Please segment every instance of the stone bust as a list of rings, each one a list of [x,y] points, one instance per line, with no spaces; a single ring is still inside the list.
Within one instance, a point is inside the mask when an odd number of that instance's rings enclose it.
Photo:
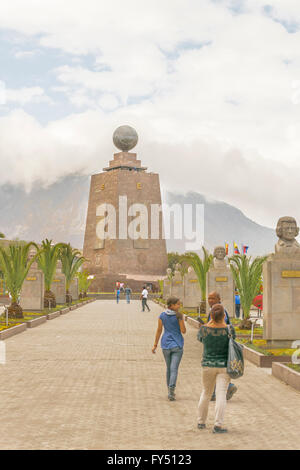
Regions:
[[[300,246],[296,239],[299,233],[299,228],[296,221],[293,217],[286,216],[280,218],[277,223],[276,232],[279,239],[275,247],[275,253],[286,254],[291,254],[295,255],[300,256]]]
[[[226,255],[226,251],[224,247],[222,246],[216,246],[213,253],[214,261],[214,267],[218,269],[222,268],[226,268],[226,263],[225,259]]]

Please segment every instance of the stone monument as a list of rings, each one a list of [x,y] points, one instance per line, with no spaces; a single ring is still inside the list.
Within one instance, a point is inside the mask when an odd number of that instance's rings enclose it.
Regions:
[[[114,158],[101,173],[92,175],[91,180],[84,243],[83,256],[89,261],[83,264],[83,269],[87,269],[94,277],[90,289],[95,292],[103,291],[110,292],[114,289],[117,281],[128,283],[133,290],[140,290],[144,283],[155,283],[165,275],[167,264],[166,242],[163,236],[161,211],[157,214],[158,229],[153,237],[152,230],[152,207],[161,207],[161,199],[159,175],[151,172],[146,172],[147,168],[141,165],[141,161],[137,159],[137,154],[129,151],[137,144],[138,138],[136,131],[131,126],[121,126],[114,131],[113,142],[120,151],[114,154]],[[135,233],[140,232],[134,238],[129,230],[134,230],[134,223],[139,226]],[[140,216],[140,223],[136,222]]]
[[[180,268],[181,266],[178,262],[175,267],[175,270],[174,275],[172,279],[172,286],[171,290],[172,294],[170,295],[177,297],[183,302],[184,292],[184,287],[183,278],[180,272]]]
[[[69,292],[72,297],[72,301],[78,300],[79,298],[78,278],[76,276],[71,283],[70,286]]]
[[[51,290],[53,294],[54,294],[56,299],[56,303],[61,305],[66,303],[66,283],[65,276],[62,272],[62,265],[60,260],[57,261],[57,266],[55,275],[51,285]]]
[[[263,280],[264,284],[263,301],[264,331],[264,339],[266,339],[269,347],[290,347],[293,341],[299,339],[300,329],[300,246],[296,239],[299,233],[299,229],[296,220],[292,217],[281,217],[278,221],[276,229],[276,233],[279,239],[275,247],[275,253],[271,254],[263,266]]]
[[[190,266],[187,273],[185,274],[184,281],[184,290],[183,307],[190,308],[198,308],[200,304],[201,300],[201,292],[199,283],[194,269]]]
[[[235,294],[234,283],[232,275],[230,268],[226,263],[226,249],[222,246],[217,246],[214,250],[213,256],[214,256],[213,264],[209,270],[207,277],[207,296],[209,292],[216,291],[220,294],[222,304],[227,311],[230,317],[235,317]]]
[[[171,268],[167,268],[166,272],[167,274],[163,279],[163,297],[166,301],[171,295],[172,287],[172,270]]]
[[[20,296],[20,304],[23,310],[32,311],[42,311],[44,308],[44,275],[42,271],[38,269],[38,265],[36,261],[33,262],[25,279],[22,288]],[[31,259],[35,256],[36,252],[34,249],[31,249],[29,253],[29,259]]]

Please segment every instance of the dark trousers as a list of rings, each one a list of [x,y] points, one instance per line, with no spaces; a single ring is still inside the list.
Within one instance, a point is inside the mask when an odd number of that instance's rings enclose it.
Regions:
[[[145,311],[145,305],[147,308],[149,312],[150,310],[150,309],[147,303],[147,298],[142,298],[142,310]]]
[[[235,314],[236,318],[240,318],[240,304],[236,304],[235,307]]]

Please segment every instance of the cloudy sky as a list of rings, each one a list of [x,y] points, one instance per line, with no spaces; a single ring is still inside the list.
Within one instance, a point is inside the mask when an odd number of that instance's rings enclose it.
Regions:
[[[294,215],[300,223],[300,161],[300,0],[111,0],[11,0],[0,3],[0,144],[1,184],[8,182],[24,185],[28,191],[35,183],[47,185],[72,172],[92,173],[101,171],[113,154],[112,134],[117,125],[126,124],[134,126],[139,133],[138,155],[151,171],[159,171],[163,188],[181,192],[192,190],[237,206],[248,216],[265,225],[273,226],[280,215]]]

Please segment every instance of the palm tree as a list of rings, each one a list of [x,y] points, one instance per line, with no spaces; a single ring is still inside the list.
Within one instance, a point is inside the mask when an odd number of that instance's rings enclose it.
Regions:
[[[192,266],[198,279],[199,284],[201,292],[200,313],[206,313],[206,292],[207,274],[213,260],[213,255],[208,252],[204,247],[202,247],[204,256],[202,260],[197,253],[191,252],[184,255],[184,258],[189,265]]]
[[[40,253],[40,251],[34,241],[26,244],[12,244],[5,248],[0,247],[0,260],[1,270],[4,276],[6,287],[10,294],[11,298],[11,304],[7,311],[10,318],[23,318],[23,311],[19,303],[19,299],[23,283],[33,262],[36,260]],[[29,252],[31,247],[34,247],[37,251],[35,255],[30,259],[28,259]]]
[[[254,258],[251,263],[251,256],[236,254],[229,258],[231,270],[235,284],[240,296],[244,319],[240,324],[238,328],[251,328],[251,323],[249,319],[250,315],[250,310],[254,297],[259,294],[262,278],[262,272],[263,264],[266,260],[268,256]]]
[[[59,257],[62,263],[62,271],[65,275],[66,281],[66,303],[72,303],[72,298],[69,292],[70,287],[71,283],[75,277],[80,267],[86,260],[77,249],[73,249],[69,243],[61,248],[59,251]]]
[[[87,296],[87,291],[92,282],[92,279],[89,279],[89,272],[85,271],[81,271],[83,272],[77,272],[76,275],[78,278],[78,283],[80,294],[79,298],[83,298]]]
[[[44,306],[47,307],[50,305],[53,307],[56,307],[56,300],[55,296],[51,290],[51,286],[56,270],[57,265],[57,261],[59,257],[59,251],[64,245],[63,243],[59,243],[54,245],[51,240],[46,239],[42,241],[42,251],[38,257],[38,262],[39,268],[43,271],[44,275],[45,287],[44,302]]]

